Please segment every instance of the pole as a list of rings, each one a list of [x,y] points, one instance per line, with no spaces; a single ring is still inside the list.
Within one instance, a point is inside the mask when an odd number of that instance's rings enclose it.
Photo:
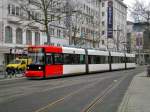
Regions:
[[[117,45],[116,43],[117,47],[117,51],[119,51],[119,29],[117,25]]]
[[[72,7],[70,3],[70,0],[67,0],[66,3],[66,11],[65,9],[66,15],[66,26],[68,30],[69,44],[70,46],[72,43],[72,16],[71,18],[72,14]]]

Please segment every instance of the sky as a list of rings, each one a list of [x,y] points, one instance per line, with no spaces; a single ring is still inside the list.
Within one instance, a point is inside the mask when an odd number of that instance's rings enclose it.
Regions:
[[[133,3],[134,4],[136,0],[124,0],[124,2],[129,8],[133,7]],[[146,4],[150,3],[150,0],[138,0],[144,3],[145,4]],[[129,15],[129,10],[128,12],[128,19],[129,21],[133,21],[133,20],[130,14]]]

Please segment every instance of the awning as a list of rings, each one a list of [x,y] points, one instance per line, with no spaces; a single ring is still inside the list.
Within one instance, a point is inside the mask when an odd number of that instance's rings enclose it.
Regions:
[[[0,53],[9,53],[10,51],[11,50],[7,47],[1,47],[0,45]]]

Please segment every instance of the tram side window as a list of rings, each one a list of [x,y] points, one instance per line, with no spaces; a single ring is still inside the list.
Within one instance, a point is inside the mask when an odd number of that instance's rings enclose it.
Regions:
[[[85,55],[81,54],[64,54],[64,64],[85,64]]]
[[[132,63],[135,63],[135,57],[132,58]]]
[[[105,61],[106,63],[104,64],[108,64],[109,62],[109,56],[107,56],[105,57]]]
[[[130,58],[128,56],[126,59],[127,64],[128,63],[130,63]]]
[[[71,60],[72,56],[71,58],[70,54],[64,54],[64,64],[72,64],[72,58]]]
[[[80,55],[80,64],[85,64],[85,55],[81,54]]]
[[[112,56],[112,63],[123,63],[124,61],[124,57],[114,56]]]
[[[89,64],[104,64],[108,63],[108,56],[104,56],[94,55],[89,55],[88,58]]]
[[[53,64],[53,58],[52,54],[46,54],[46,64]]]
[[[121,63],[125,63],[125,57],[120,57],[120,59]]]
[[[116,58],[113,56],[111,56],[111,63],[116,63]]]
[[[100,61],[101,59],[100,64],[104,64],[108,63],[108,56],[100,56]]]
[[[101,57],[99,56],[93,56],[94,60],[94,64],[100,64],[101,62]]]
[[[90,64],[94,64],[94,57],[91,55],[89,55],[88,58],[88,63]]]
[[[54,54],[54,64],[63,64],[63,54]]]
[[[80,62],[80,55],[78,54],[72,54],[73,64],[79,64]]]
[[[127,63],[135,63],[135,58],[133,57],[127,57],[126,60]]]

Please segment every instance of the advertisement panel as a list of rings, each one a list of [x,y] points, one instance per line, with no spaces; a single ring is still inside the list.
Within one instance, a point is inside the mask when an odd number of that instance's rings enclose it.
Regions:
[[[136,48],[138,49],[142,49],[143,47],[143,32],[136,32]]]
[[[112,1],[108,1],[108,10],[107,14],[108,12],[107,25],[108,23],[107,28],[108,28],[107,31],[107,37],[109,38],[113,38],[113,2]]]

